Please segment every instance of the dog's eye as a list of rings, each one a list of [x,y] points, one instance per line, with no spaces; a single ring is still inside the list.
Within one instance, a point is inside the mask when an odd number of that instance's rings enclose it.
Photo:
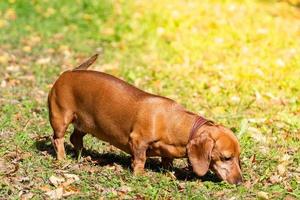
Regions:
[[[222,161],[228,161],[232,159],[232,157],[224,157],[223,156]]]
[[[231,160],[231,157],[225,157],[225,161],[227,161]]]

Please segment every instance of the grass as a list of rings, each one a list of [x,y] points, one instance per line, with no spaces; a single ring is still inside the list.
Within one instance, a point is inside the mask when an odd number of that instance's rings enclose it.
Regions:
[[[299,151],[300,141],[300,55],[300,10],[296,1],[240,1],[236,0],[220,1],[175,1],[167,0],[139,1],[105,0],[49,1],[2,0],[0,4],[0,174],[0,198],[16,199],[27,194],[35,199],[46,198],[45,192],[56,188],[50,184],[49,178],[53,175],[62,177],[64,173],[77,174],[81,180],[72,184],[73,190],[80,191],[65,198],[74,199],[88,198],[157,199],[254,199],[259,198],[268,199],[300,198],[300,155]],[[50,140],[52,131],[48,121],[48,114],[46,104],[47,94],[52,84],[61,72],[72,68],[96,51],[102,51],[102,56],[93,67],[121,78],[147,91],[172,98],[192,111],[200,113],[231,128],[239,138],[242,148],[242,161],[244,184],[240,186],[234,186],[221,182],[214,182],[211,174],[202,180],[192,175],[185,176],[179,169],[186,166],[186,160],[177,160],[175,171],[161,171],[157,159],[149,159],[146,176],[134,177],[129,168],[130,159],[128,155],[100,141],[88,136],[84,139],[86,150],[82,161],[77,162],[69,142],[67,142],[68,156],[67,161],[60,163],[55,161]]]

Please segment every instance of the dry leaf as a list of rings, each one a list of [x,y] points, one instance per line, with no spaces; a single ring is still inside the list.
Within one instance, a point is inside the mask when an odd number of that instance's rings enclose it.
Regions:
[[[21,158],[21,160],[27,159],[31,157],[33,155],[29,152],[22,152],[20,156]]]
[[[293,192],[293,190],[291,186],[288,182],[284,181],[286,182],[282,182],[284,183],[284,188],[289,192]]]
[[[22,194],[21,196],[21,200],[27,200],[31,199],[34,195],[33,193],[29,192],[30,193]]]
[[[27,52],[31,52],[32,48],[29,46],[24,46],[22,49],[23,51],[29,53]]]
[[[288,162],[291,157],[290,155],[286,154],[283,155],[285,156],[280,157],[280,162]]]
[[[30,178],[26,176],[20,176],[22,177],[17,177],[16,180],[20,182],[24,183],[28,182],[26,183],[30,182]]]
[[[77,175],[73,174],[66,174],[68,173],[64,174],[64,177],[67,179],[73,179],[75,182],[80,180],[80,179]]]
[[[215,194],[215,196],[219,198],[224,196],[225,195],[225,191],[217,191]]]
[[[65,187],[63,190],[63,195],[64,197],[72,195],[77,194],[81,191],[80,190],[74,186],[67,186],[69,187]]]
[[[113,170],[116,174],[122,172],[123,170],[122,166],[115,163],[113,165],[107,166],[107,169]]]
[[[236,96],[233,96],[230,98],[231,102],[236,104],[240,102],[240,97]]]
[[[185,189],[185,183],[184,182],[180,182],[178,185],[179,192],[180,191],[184,191]]]
[[[49,196],[50,199],[59,199],[63,197],[63,189],[64,188],[60,187],[54,190],[49,191],[45,193],[48,197]]]
[[[250,160],[252,164],[255,163],[256,163],[256,154],[255,154],[251,156]]]
[[[296,200],[296,198],[290,195],[288,195],[283,199],[286,200]]]
[[[10,8],[8,9],[7,9],[4,15],[4,18],[10,20],[15,20],[17,18],[16,11],[14,9]]]
[[[41,186],[37,189],[41,189],[39,190],[46,192],[50,191],[50,187],[47,185],[43,185],[45,186]]]
[[[0,28],[3,28],[9,25],[8,21],[3,19],[0,19]]]
[[[9,171],[13,169],[13,165],[12,165],[9,163],[4,159],[0,158],[0,174],[5,173],[9,170]]]
[[[236,197],[232,197],[227,200],[236,200],[238,198]]]
[[[132,189],[132,188],[127,186],[121,186],[118,190],[118,191],[123,193],[127,193],[133,190]]]
[[[252,185],[250,180],[247,181],[243,184],[245,188],[250,189]]]
[[[49,180],[52,185],[57,187],[58,186],[65,181],[65,179],[61,177],[57,177],[53,175],[49,178]]]
[[[16,72],[20,71],[20,66],[18,65],[12,64],[14,65],[10,65],[6,67],[6,70],[9,72]]]
[[[251,137],[257,141],[258,142],[263,143],[261,144],[265,144],[267,143],[267,139],[258,129],[253,127],[249,127],[248,130],[250,133]]]
[[[257,91],[255,93],[255,99],[258,104],[263,104],[264,102],[264,101],[261,94]]]
[[[49,57],[45,57],[47,58],[42,58],[38,59],[36,63],[40,65],[44,65],[49,63],[51,60],[51,58]]]
[[[169,171],[168,170],[167,174],[169,177],[175,180],[176,180],[175,172]]]
[[[4,80],[2,80],[0,85],[3,89],[4,88],[7,86],[7,82]]]
[[[276,175],[271,176],[270,179],[269,179],[272,184],[278,183],[283,179],[281,177],[276,174]]]
[[[10,57],[6,54],[2,54],[4,55],[0,55],[0,64],[1,64],[5,65],[8,64],[9,58]]]
[[[269,197],[268,193],[261,191],[257,193],[257,197],[260,199],[268,200],[269,198]]]
[[[284,175],[286,171],[286,167],[285,164],[281,163],[283,164],[279,164],[277,167],[277,170],[279,174],[279,175],[283,176]]]

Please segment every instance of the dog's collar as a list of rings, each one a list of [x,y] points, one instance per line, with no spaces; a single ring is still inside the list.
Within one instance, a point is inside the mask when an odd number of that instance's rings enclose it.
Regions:
[[[201,116],[198,116],[194,122],[192,127],[190,131],[188,142],[189,143],[193,138],[198,129],[202,126],[207,123],[209,123],[213,124],[213,121],[207,119]]]

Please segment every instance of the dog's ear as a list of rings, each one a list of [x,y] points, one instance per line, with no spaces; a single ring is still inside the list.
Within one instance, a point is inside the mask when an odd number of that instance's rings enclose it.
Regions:
[[[194,172],[199,176],[204,176],[207,172],[209,168],[211,159],[211,155],[214,145],[214,140],[209,137],[207,133],[202,133],[200,136],[195,138],[191,140],[187,146],[187,151],[189,160],[192,166]]]

